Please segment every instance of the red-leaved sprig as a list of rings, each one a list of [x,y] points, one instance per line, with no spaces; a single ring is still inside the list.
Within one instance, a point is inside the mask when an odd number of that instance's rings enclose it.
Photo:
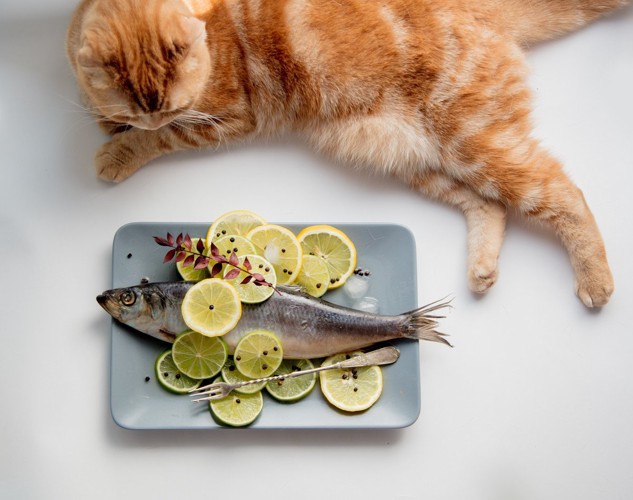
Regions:
[[[211,261],[215,261],[210,271],[211,277],[217,277],[222,270],[225,263],[232,268],[222,277],[229,280],[234,279],[243,271],[246,275],[240,284],[252,283],[257,286],[273,286],[259,273],[252,271],[252,266],[246,256],[240,267],[238,256],[233,251],[228,258],[221,254],[217,246],[211,241],[210,254],[207,254],[203,240],[199,238],[195,247],[189,233],[181,233],[174,237],[169,231],[165,237],[153,236],[154,240],[158,245],[171,248],[164,256],[163,263],[167,263],[172,261],[181,262],[184,267],[192,266],[196,269],[203,269],[209,265]]]

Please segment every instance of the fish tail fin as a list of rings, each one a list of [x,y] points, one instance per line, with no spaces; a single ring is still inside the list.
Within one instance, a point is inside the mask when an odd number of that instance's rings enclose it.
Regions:
[[[445,338],[447,334],[437,331],[438,323],[439,319],[445,318],[445,316],[432,314],[436,311],[446,308],[450,308],[451,299],[445,298],[441,299],[404,314],[406,318],[404,337],[409,338],[437,342],[453,347],[451,343]]]

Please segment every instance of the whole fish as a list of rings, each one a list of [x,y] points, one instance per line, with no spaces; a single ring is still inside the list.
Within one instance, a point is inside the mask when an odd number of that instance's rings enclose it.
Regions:
[[[284,351],[284,357],[291,359],[304,359],[324,357],[363,348],[379,342],[403,338],[435,341],[450,345],[442,333],[436,331],[438,317],[431,313],[446,306],[447,302],[436,302],[403,314],[389,316],[368,313],[341,306],[310,296],[297,287],[277,286],[274,294],[264,302],[257,304],[243,304],[241,318],[235,328],[223,336],[231,354],[242,336],[253,330],[262,329],[272,331],[280,338]],[[144,333],[168,342],[173,342],[177,334],[188,329],[182,318],[181,306],[184,295],[195,282],[176,282],[148,283],[106,291],[97,297],[98,303],[116,320]]]

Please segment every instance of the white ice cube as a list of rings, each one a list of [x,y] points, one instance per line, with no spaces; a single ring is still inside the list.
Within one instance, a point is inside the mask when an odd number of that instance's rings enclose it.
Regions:
[[[264,258],[270,262],[271,264],[275,265],[279,263],[279,258],[280,252],[278,247],[274,242],[269,242],[266,246],[264,250]]]
[[[364,296],[367,292],[369,288],[369,283],[367,279],[360,277],[356,275],[351,275],[347,280],[343,286],[343,290],[349,298],[354,300],[359,299]]]
[[[361,311],[376,314],[379,312],[379,303],[378,299],[374,297],[367,296],[362,298],[354,303],[353,308]]]

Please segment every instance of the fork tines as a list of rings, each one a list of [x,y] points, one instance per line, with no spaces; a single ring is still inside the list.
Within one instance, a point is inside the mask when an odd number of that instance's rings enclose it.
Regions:
[[[231,392],[231,388],[222,383],[215,383],[190,391],[190,396],[195,396],[198,398],[191,401],[195,403],[223,398]]]

